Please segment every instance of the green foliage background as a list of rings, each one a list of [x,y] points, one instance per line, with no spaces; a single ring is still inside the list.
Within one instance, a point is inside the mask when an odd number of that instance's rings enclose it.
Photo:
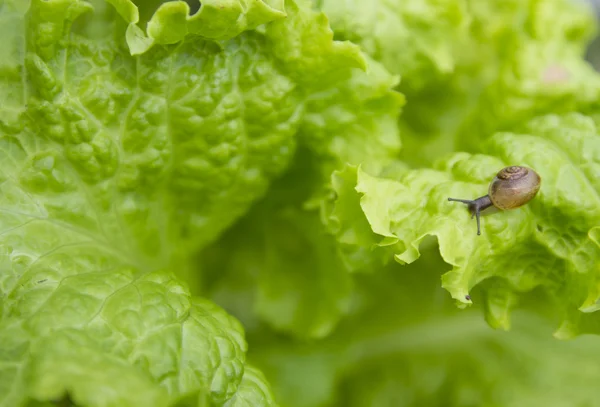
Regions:
[[[563,0],[205,0],[190,11],[195,2],[147,0],[0,0],[0,293],[0,406],[283,406],[287,407],[382,406],[600,406],[595,388],[600,376],[600,162],[600,76],[584,56],[597,31],[593,10],[582,3]],[[543,177],[539,195],[525,207],[483,217],[481,237],[464,206],[447,202],[447,196],[473,198],[483,195],[495,173],[506,165],[529,165]]]

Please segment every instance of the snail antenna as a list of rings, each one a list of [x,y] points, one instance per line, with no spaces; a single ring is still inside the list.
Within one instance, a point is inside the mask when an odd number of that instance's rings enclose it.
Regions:
[[[476,217],[477,227],[477,235],[481,235],[480,226],[480,211],[491,205],[491,202],[487,196],[473,200],[460,199],[452,198],[448,198],[448,201],[460,202],[468,205],[469,209],[472,213],[471,218]]]
[[[457,199],[455,198],[448,198],[448,201],[452,201],[465,203],[466,204],[470,204],[474,203],[474,200]]]

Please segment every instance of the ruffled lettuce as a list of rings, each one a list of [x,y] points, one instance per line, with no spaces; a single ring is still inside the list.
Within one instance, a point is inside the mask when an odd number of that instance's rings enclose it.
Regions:
[[[145,32],[138,24],[140,20],[139,8],[130,0],[105,0],[113,5],[121,16],[128,24],[126,32],[127,45],[133,55],[142,54],[156,44],[175,44],[184,40],[186,36],[191,34],[214,40],[227,40],[235,37],[244,31],[254,29],[263,24],[286,16],[283,0],[272,0],[262,1],[240,0],[228,1],[216,0],[202,1],[198,10],[191,15],[190,5],[183,1],[163,2],[158,8],[147,23]]]
[[[403,131],[402,160],[418,167],[432,165],[435,160],[452,151],[480,152],[481,141],[497,131],[507,130],[540,114],[589,110],[597,105],[600,89],[600,80],[584,58],[585,51],[596,30],[593,10],[583,2],[564,0],[512,0],[508,1],[450,0],[353,2],[345,0],[321,0],[313,3],[328,14],[337,38],[351,40],[361,45],[366,52],[393,73],[402,74],[400,88],[409,101],[400,120]]]
[[[595,399],[594,384],[600,372],[595,357],[597,346],[597,337],[579,337],[570,341],[559,341],[551,336],[552,325],[535,307],[542,296],[533,298],[525,309],[515,312],[512,332],[492,331],[481,317],[480,303],[476,301],[470,309],[460,310],[453,306],[451,298],[440,288],[439,272],[444,266],[434,240],[429,238],[422,246],[422,259],[405,266],[393,263],[373,274],[357,274],[350,313],[329,338],[318,342],[304,343],[266,334],[260,329],[258,345],[251,347],[249,357],[258,364],[270,379],[278,398],[298,407],[387,405],[402,406],[457,406],[474,405],[509,406],[582,405],[593,403]]]
[[[201,1],[194,12],[183,1],[78,0],[8,1],[0,5],[0,103],[0,405],[247,406],[276,405],[267,379],[284,405],[525,405],[594,402],[588,390],[596,380],[593,339],[565,343],[551,339],[598,332],[598,222],[597,115],[598,76],[581,57],[595,27],[589,14],[567,0],[350,2],[331,0],[310,1]],[[446,201],[448,196],[471,198],[483,195],[494,172],[509,164],[531,165],[543,176],[541,193],[524,208],[484,216],[482,237],[464,206]]]
[[[281,40],[276,46],[292,72],[301,68],[302,75],[295,78],[305,93],[304,113],[298,132],[298,150],[287,172],[272,185],[267,196],[240,222],[204,251],[201,258],[206,275],[201,285],[205,292],[234,309],[247,326],[263,322],[278,330],[304,339],[325,337],[331,333],[347,311],[351,285],[348,267],[338,253],[335,240],[322,224],[318,208],[328,186],[331,172],[349,162],[377,169],[393,163],[401,147],[397,122],[400,111],[405,102],[402,94],[391,90],[399,81],[399,77],[391,74],[379,63],[361,54],[366,70],[350,69],[344,59],[332,60],[326,49],[314,48],[296,50],[296,45],[282,39],[295,37],[293,33],[281,32],[293,28],[273,23],[265,29]],[[331,38],[332,34],[323,13],[310,13],[300,18],[316,17],[318,23],[311,22],[307,35]],[[322,75],[335,75],[323,83],[315,81],[315,71]],[[353,49],[350,43],[333,43],[340,49]],[[336,63],[345,69],[332,71]],[[253,304],[236,301],[241,297]],[[218,266],[221,272],[212,273]]]
[[[490,155],[457,153],[439,162],[435,169],[414,170],[388,176],[368,173],[360,167],[348,167],[334,176],[337,199],[330,212],[332,228],[342,244],[361,247],[349,251],[370,256],[394,258],[402,264],[415,262],[420,256],[419,247],[424,237],[433,236],[437,238],[442,258],[453,268],[442,277],[442,286],[459,302],[465,304],[480,301],[486,303],[486,318],[493,327],[510,327],[510,311],[522,296],[536,288],[542,290],[563,320],[557,335],[567,337],[589,330],[587,321],[580,327],[576,321],[592,318],[594,314],[586,314],[597,310],[599,268],[598,226],[600,222],[598,170],[600,148],[596,123],[590,118],[576,113],[564,116],[550,115],[533,120],[519,132],[496,134],[488,140],[485,149]],[[517,209],[490,214],[482,218],[482,236],[477,236],[475,225],[464,205],[446,201],[448,197],[472,199],[486,194],[488,184],[498,170],[509,165],[524,165],[536,170],[542,178],[540,193],[530,203]],[[481,297],[471,295],[473,288],[482,284]],[[353,238],[352,232],[358,230],[362,239]],[[366,223],[370,226],[370,233],[364,234]]]
[[[385,128],[390,151],[398,151],[397,127],[378,118],[395,120],[402,98],[390,89],[396,79],[380,68],[374,74],[356,44],[334,41],[325,15],[311,11],[305,2],[238,2],[203,2],[199,11],[190,17],[185,2],[164,3],[152,16],[144,32],[139,26],[139,7],[130,1],[93,2],[62,0],[33,0],[27,4],[11,0],[0,7],[1,29],[7,45],[1,47],[0,105],[0,215],[1,233],[0,406],[61,401],[84,405],[155,406],[178,405],[276,405],[262,374],[245,362],[246,344],[241,324],[210,301],[190,295],[187,283],[196,291],[201,278],[195,262],[195,254],[240,218],[292,161],[298,144],[316,149],[319,144],[309,140],[316,126],[339,138],[322,153],[328,163],[358,148],[371,129]],[[327,95],[330,105],[348,113],[336,121],[334,111],[323,113],[319,95]],[[271,305],[265,303],[263,313],[271,319]],[[265,286],[270,299],[277,289]],[[357,126],[358,117],[369,119]],[[375,84],[372,93],[361,93]],[[322,228],[315,215],[313,225]]]

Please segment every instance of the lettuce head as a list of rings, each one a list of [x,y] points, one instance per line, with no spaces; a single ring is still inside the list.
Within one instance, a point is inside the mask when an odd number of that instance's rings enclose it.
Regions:
[[[571,0],[375,0],[367,3],[342,0],[0,0],[0,293],[0,406],[171,407],[496,406],[597,405],[600,313],[600,76],[584,56],[597,28],[592,9]],[[495,173],[507,165],[527,165],[542,175],[542,188],[532,201],[518,209],[485,214],[480,237],[466,208],[446,199],[482,197]]]

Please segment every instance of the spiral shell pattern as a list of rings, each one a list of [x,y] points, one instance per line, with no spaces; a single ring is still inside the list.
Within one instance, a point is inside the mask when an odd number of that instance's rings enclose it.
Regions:
[[[528,175],[529,169],[525,167],[519,166],[510,166],[505,168],[504,168],[497,173],[497,178],[504,180],[513,180],[521,178]]]
[[[535,197],[539,190],[541,185],[541,178],[536,172],[529,168],[520,166],[511,166],[501,169],[490,184],[488,193],[493,205],[499,209],[504,210],[517,208],[525,204]]]

